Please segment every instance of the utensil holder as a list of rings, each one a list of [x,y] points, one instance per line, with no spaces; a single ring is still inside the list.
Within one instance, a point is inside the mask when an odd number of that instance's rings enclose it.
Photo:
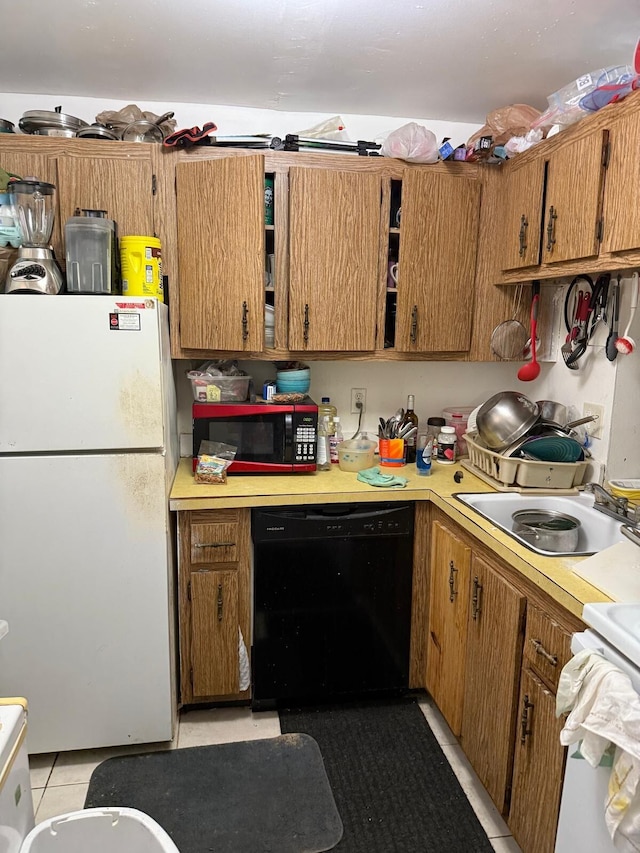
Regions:
[[[397,438],[393,439],[379,438],[380,467],[402,467],[406,465],[406,447],[405,440]]]

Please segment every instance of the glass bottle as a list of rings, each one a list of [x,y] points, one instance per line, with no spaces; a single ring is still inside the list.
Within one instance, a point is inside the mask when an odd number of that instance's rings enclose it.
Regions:
[[[322,417],[318,419],[317,438],[316,467],[317,471],[324,471],[331,470],[330,448],[328,430],[327,432],[328,418]]]
[[[405,438],[406,454],[406,461],[408,464],[416,462],[416,446],[417,436],[418,418],[414,411],[414,395],[409,394],[407,400],[407,408],[404,416],[400,422],[399,427],[400,431],[404,427],[416,427],[416,432],[410,438]]]
[[[343,440],[343,435],[340,421],[340,417],[336,415],[333,419],[333,424],[334,426],[333,433],[329,435],[330,455],[330,462],[337,465],[339,461],[338,446]]]

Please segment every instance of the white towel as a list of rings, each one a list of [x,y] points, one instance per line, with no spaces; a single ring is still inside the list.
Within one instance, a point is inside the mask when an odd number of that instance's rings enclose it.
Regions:
[[[638,785],[640,778],[640,698],[634,689],[628,676],[596,652],[586,650],[579,653],[565,666],[560,676],[556,704],[557,715],[570,711],[560,736],[561,744],[568,745],[582,740],[580,748],[582,754],[592,767],[597,767],[610,742],[615,745],[616,749],[607,798],[604,804],[606,824],[616,849],[628,853],[638,853],[640,849],[640,791]]]
[[[240,627],[239,627],[239,690],[243,691],[248,689],[251,683],[250,672],[250,664],[247,650]]]

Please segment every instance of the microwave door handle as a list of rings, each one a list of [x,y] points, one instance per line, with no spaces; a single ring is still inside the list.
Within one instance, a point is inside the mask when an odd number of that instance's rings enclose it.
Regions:
[[[283,461],[286,463],[293,463],[293,446],[294,442],[293,425],[293,413],[285,413],[284,418],[284,448]]]

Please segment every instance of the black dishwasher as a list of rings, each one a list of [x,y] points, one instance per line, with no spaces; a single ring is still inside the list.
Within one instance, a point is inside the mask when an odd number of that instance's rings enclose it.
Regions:
[[[414,513],[412,502],[386,502],[378,503],[313,505],[256,509],[252,510],[252,535],[254,543],[253,709],[274,708],[280,700],[316,701],[402,691],[408,687],[411,611]]]

